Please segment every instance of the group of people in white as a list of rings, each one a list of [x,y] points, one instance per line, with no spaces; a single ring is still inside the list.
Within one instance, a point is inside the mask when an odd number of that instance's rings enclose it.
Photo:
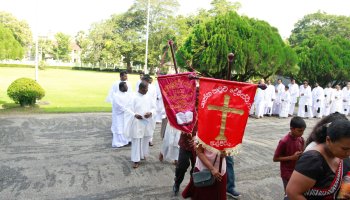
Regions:
[[[120,72],[120,80],[117,80],[112,86],[105,101],[112,103],[112,121],[111,130],[113,135],[112,144],[112,148],[118,148],[132,144],[131,145],[131,159],[134,168],[139,167],[140,161],[145,160],[149,153],[149,146],[153,146],[153,136],[155,129],[156,123],[164,121],[163,119],[166,118],[165,110],[160,90],[158,84],[153,84],[153,79],[151,76],[140,73],[140,80],[138,80],[135,87],[136,91],[133,92],[127,76],[127,72]],[[162,162],[163,158],[175,162],[178,158],[179,150],[178,142],[181,132],[174,128],[168,123],[163,123],[161,137],[164,138],[159,158]]]
[[[342,114],[348,115],[350,107],[350,82],[347,82],[346,86],[342,88],[337,84],[333,89],[331,84],[328,84],[326,88],[322,88],[317,82],[312,90],[307,81],[303,81],[303,84],[299,86],[293,78],[288,85],[284,85],[281,79],[278,79],[276,86],[272,85],[270,80],[266,82],[267,87],[265,90],[258,88],[254,99],[254,103],[250,111],[251,115],[261,119],[264,116],[270,116],[275,115],[281,118],[286,118],[294,115],[295,106],[298,102],[298,107],[297,116],[305,118],[321,118],[332,113],[338,112]],[[260,79],[259,84],[265,84],[264,80]]]

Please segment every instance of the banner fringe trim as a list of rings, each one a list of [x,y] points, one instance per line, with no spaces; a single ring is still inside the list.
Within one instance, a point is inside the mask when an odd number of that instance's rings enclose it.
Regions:
[[[225,148],[225,149],[221,151],[209,145],[208,145],[201,140],[201,139],[197,137],[198,142],[197,147],[200,145],[202,145],[203,148],[209,151],[220,155],[224,153],[227,155],[225,156],[231,156],[238,155],[240,153],[241,147],[243,145],[239,144],[234,147],[230,148]]]

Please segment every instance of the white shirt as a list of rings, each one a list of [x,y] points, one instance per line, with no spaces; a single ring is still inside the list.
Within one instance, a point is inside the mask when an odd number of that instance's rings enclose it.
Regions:
[[[292,84],[290,84],[292,83],[288,84],[289,87],[289,91],[291,96],[291,103],[297,103],[297,99],[299,96],[299,87],[296,83]]]

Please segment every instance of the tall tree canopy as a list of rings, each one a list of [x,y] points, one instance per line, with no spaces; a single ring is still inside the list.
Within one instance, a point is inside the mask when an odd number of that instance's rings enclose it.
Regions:
[[[20,43],[22,47],[28,47],[31,43],[32,45],[32,33],[30,28],[27,22],[23,20],[18,20],[16,17],[9,13],[0,11],[0,23],[2,23],[4,27],[9,28],[12,32],[16,40]]]
[[[290,44],[298,55],[300,71],[296,78],[300,80],[306,79],[312,83],[319,82],[323,87],[328,83],[338,84],[349,80],[350,76],[349,72],[350,68],[350,17],[331,15],[324,13],[318,12],[313,14],[307,15],[299,21],[296,24],[289,39]]]
[[[0,60],[9,59],[21,59],[23,56],[24,52],[23,48],[13,35],[11,30],[7,28],[5,28],[0,22]]]
[[[76,39],[83,49],[83,61],[91,63],[108,64],[119,64],[121,60],[126,63],[128,72],[132,70],[132,65],[144,65],[145,53],[145,49],[147,9],[147,0],[136,0],[127,12],[113,15],[108,19],[99,23],[94,24],[91,28],[87,36],[81,35],[83,34],[77,35]],[[179,5],[176,0],[151,0],[150,13],[149,49],[148,54],[148,68],[152,70],[159,65],[164,48],[166,46],[169,39],[174,39],[176,31],[174,31],[174,26],[175,18],[173,17]]]
[[[60,32],[56,34],[55,35],[56,43],[53,48],[54,55],[56,60],[67,61],[69,61],[70,57],[71,49],[71,45],[70,36],[65,34],[61,32]]]
[[[188,62],[181,62],[188,64],[184,67],[188,68],[192,67],[205,75],[217,78],[224,78],[227,72],[227,55],[231,52],[235,53],[234,69],[232,69],[232,75],[231,79],[242,81],[246,81],[253,77],[260,78],[267,78],[276,73],[290,70],[295,67],[297,58],[294,52],[282,40],[276,28],[272,27],[264,21],[239,16],[236,12],[231,11],[211,17],[205,22],[197,25],[194,29],[192,33],[181,48],[179,54],[182,54],[184,58]]]

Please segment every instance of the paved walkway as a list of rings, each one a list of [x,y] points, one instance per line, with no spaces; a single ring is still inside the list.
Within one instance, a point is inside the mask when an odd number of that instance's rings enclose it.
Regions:
[[[110,128],[111,120],[111,115],[107,113],[97,114],[62,114],[11,116],[0,116],[0,199],[22,199],[87,200],[110,199],[130,199],[134,200],[141,199],[183,199],[171,195],[175,167],[170,163],[162,163],[158,161],[158,155],[161,144],[158,125],[154,140],[155,146],[151,147],[151,156],[135,170],[130,161],[130,147],[119,149],[112,149]],[[282,183],[279,177],[279,164],[272,162],[273,153],[278,141],[289,129],[289,119],[265,118],[261,119],[249,119],[240,154],[235,157],[235,168],[237,189],[243,193],[243,200],[255,200],[262,199],[267,200],[282,199]],[[317,120],[306,120],[308,127],[304,135],[306,137]],[[188,174],[181,186],[181,192],[188,181]]]

